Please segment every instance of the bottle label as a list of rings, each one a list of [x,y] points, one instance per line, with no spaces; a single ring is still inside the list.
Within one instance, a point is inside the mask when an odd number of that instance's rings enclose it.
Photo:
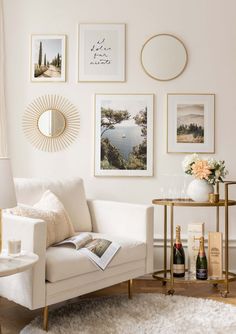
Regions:
[[[206,257],[205,251],[203,250],[204,251],[199,251],[199,255],[201,258]]]
[[[196,272],[196,277],[200,279],[206,279],[207,277],[207,269],[197,269]]]
[[[183,264],[173,264],[173,272],[177,274],[181,274],[185,272],[185,265]]]

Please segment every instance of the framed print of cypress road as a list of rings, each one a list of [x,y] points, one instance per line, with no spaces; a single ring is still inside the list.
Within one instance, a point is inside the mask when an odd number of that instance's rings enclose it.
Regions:
[[[31,82],[65,82],[66,80],[66,35],[32,35],[31,38]]]

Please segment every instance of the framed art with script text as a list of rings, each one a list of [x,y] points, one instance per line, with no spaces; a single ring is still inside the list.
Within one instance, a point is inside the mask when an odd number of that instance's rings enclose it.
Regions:
[[[95,96],[95,176],[153,176],[153,102],[154,96],[151,94],[111,94],[101,95],[99,94]]]
[[[78,69],[78,80],[84,82],[120,82],[125,81],[125,24],[79,24],[78,43],[79,50],[78,51],[79,62]]]
[[[215,149],[215,94],[176,94],[172,93],[167,95],[167,153],[214,153]]]

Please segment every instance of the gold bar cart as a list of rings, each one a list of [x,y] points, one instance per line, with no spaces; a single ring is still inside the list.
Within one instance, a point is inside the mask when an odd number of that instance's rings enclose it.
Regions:
[[[168,294],[173,295],[175,291],[174,288],[174,282],[183,283],[201,283],[199,284],[207,283],[216,286],[223,283],[226,289],[221,291],[221,297],[227,297],[229,290],[229,281],[236,281],[236,274],[229,272],[229,253],[228,249],[229,219],[229,206],[236,206],[236,200],[229,200],[229,186],[236,185],[236,181],[228,181],[224,183],[224,192],[225,198],[220,200],[216,203],[204,202],[195,202],[191,200],[175,199],[153,199],[152,203],[155,205],[164,206],[164,269],[157,271],[153,273],[153,278],[163,282],[161,283],[165,286],[168,281],[170,284],[170,289],[168,290]],[[209,279],[205,281],[201,281],[191,277],[178,278],[174,278],[173,273],[173,251],[172,251],[174,243],[173,239],[174,223],[174,207],[216,207],[216,231],[219,232],[220,223],[219,222],[220,217],[219,210],[220,212],[220,207],[224,208],[225,213],[224,224],[225,252],[225,258],[224,269],[221,279]],[[170,245],[171,252],[170,253],[170,269],[167,269],[167,232],[168,210],[168,206],[170,213],[170,232],[171,236]],[[217,192],[219,192],[219,184],[217,184]]]

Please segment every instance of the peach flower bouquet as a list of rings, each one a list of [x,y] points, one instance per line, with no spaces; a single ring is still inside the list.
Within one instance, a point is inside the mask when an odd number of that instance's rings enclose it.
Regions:
[[[196,179],[206,180],[209,184],[214,185],[218,182],[223,182],[223,178],[228,174],[228,172],[225,167],[225,161],[221,161],[221,160],[218,161],[213,158],[209,159],[202,159],[198,156],[199,155],[195,153],[193,154],[185,157],[185,158],[182,163],[184,172],[189,175],[193,175]]]

